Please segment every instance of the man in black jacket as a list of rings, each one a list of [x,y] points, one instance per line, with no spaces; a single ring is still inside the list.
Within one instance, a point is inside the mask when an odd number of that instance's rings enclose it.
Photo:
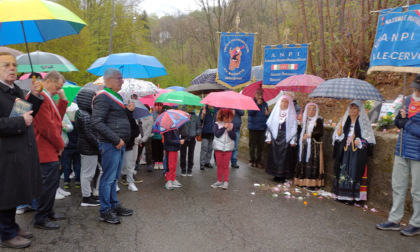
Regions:
[[[195,113],[194,106],[190,105],[186,105],[186,110],[190,115],[190,121],[181,126],[180,130],[181,138],[185,140],[184,145],[181,145],[181,155],[180,159],[182,174],[181,172],[181,176],[192,176],[192,169],[194,165],[194,151],[196,143],[196,136],[200,135],[201,131],[201,121]],[[187,151],[188,153],[188,164],[187,163]],[[186,168],[188,167],[188,171]]]
[[[130,110],[129,114],[134,110],[135,106],[133,102],[126,106],[123,102],[122,97],[117,93],[121,88],[123,81],[121,72],[115,68],[110,68],[105,71],[104,76],[105,88],[94,98],[92,117],[92,124],[93,128],[99,135],[99,150],[101,154],[101,161],[103,173],[100,180],[99,198],[101,206],[100,211],[100,220],[113,224],[121,223],[118,216],[132,216],[133,210],[123,208],[117,199],[116,192],[117,181],[120,175],[125,153],[125,144],[130,140],[131,134],[131,129],[126,110]]]
[[[2,190],[0,190],[0,233],[1,245],[10,248],[21,248],[29,246],[31,241],[28,239],[34,237],[32,232],[22,230],[16,222],[15,217],[16,208],[18,205],[27,204],[42,193],[42,183],[37,146],[32,121],[43,102],[43,98],[40,94],[39,90],[40,86],[40,82],[32,83],[31,87],[31,91],[27,97],[26,101],[32,104],[31,110],[20,116],[9,117],[13,109],[14,104],[25,100],[23,92],[14,82],[17,77],[17,66],[15,57],[8,53],[0,53],[0,153],[2,153],[0,160],[0,183]]]
[[[88,89],[82,89],[77,95],[77,102],[79,109],[76,113],[75,119],[78,130],[77,150],[78,150],[81,156],[81,168],[80,181],[81,179],[82,201],[81,206],[100,206],[99,202],[92,196],[91,182],[95,174],[96,169],[98,165],[99,144],[97,136],[92,130],[91,118],[92,112],[92,103],[96,95],[95,91]]]

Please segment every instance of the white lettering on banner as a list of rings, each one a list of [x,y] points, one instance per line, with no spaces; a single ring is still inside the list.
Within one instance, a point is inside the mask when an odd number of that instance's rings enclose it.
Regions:
[[[406,15],[403,16],[393,17],[391,19],[387,19],[385,22],[385,24],[388,24],[386,25],[391,24],[397,22],[405,21],[406,20],[408,16]]]
[[[386,60],[389,58],[395,60],[401,60],[399,61],[408,60],[415,60],[419,59],[420,61],[420,52],[415,52],[417,53],[411,52],[379,52],[375,55],[373,55],[373,59],[376,60]]]
[[[410,33],[407,33],[405,32],[400,34],[398,33],[394,33],[391,35],[391,39],[392,40],[388,41],[388,36],[386,33],[382,35],[383,36],[378,39],[378,42],[386,41],[387,42],[404,41],[410,40],[414,40],[414,32],[411,33],[411,37],[410,38]]]

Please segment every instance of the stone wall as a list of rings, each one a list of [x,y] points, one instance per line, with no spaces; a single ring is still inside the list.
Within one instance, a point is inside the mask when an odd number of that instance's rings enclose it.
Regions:
[[[388,212],[392,205],[392,194],[391,179],[395,148],[398,137],[398,135],[379,132],[375,131],[376,144],[373,150],[373,155],[368,160],[368,200],[367,202],[370,207],[374,206]],[[325,190],[330,191],[332,186],[333,176],[333,168],[334,162],[332,158],[333,149],[332,142],[332,138],[333,128],[328,126],[324,128],[323,146],[325,169]],[[247,161],[249,160],[249,156],[248,141],[249,143],[247,124],[247,116],[242,117],[241,135],[239,143],[239,151],[238,156]],[[406,209],[412,212],[412,205],[410,192],[407,193]],[[267,145],[265,143],[263,155],[263,164],[265,164],[267,155]]]

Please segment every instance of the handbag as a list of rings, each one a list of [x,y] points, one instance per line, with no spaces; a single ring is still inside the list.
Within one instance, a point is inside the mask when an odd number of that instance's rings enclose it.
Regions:
[[[202,138],[201,136],[202,132],[201,131],[200,135],[196,136],[196,140],[199,142],[201,142]],[[204,124],[204,119],[203,118],[202,129]]]

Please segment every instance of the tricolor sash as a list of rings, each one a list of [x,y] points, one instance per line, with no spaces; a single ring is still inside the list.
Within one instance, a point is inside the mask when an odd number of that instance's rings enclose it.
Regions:
[[[104,89],[105,90],[100,91],[98,94],[98,95],[103,94],[107,95],[107,96],[123,108],[125,108],[125,107],[124,103],[120,100],[120,98],[111,93]]]

